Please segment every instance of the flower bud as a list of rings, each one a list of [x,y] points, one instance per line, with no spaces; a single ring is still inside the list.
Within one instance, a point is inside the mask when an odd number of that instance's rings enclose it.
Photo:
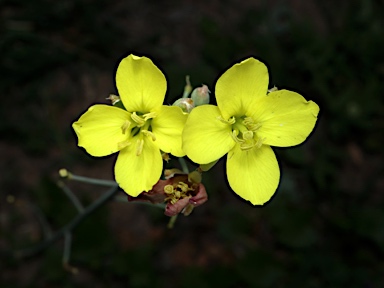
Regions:
[[[111,95],[105,100],[110,100],[112,105],[116,107],[121,108],[125,110],[125,108],[119,96],[113,94],[109,94]]]
[[[199,106],[201,105],[208,104],[210,100],[209,92],[210,94],[210,92],[207,85],[202,85],[201,87],[195,88],[191,94],[191,98],[194,102],[195,106]]]
[[[278,91],[278,88],[275,86],[270,89],[269,88],[267,92],[269,92],[267,93]]]
[[[194,102],[192,99],[188,98],[180,98],[174,102],[172,106],[176,106],[180,107],[183,111],[184,112],[189,113],[195,107]]]

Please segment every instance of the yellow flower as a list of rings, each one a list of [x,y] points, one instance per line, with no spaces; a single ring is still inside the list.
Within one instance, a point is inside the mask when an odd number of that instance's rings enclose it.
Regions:
[[[261,205],[268,201],[275,192],[278,186],[280,175],[279,166],[271,146],[284,147],[298,145],[306,139],[313,129],[316,122],[319,109],[318,105],[311,101],[306,101],[300,94],[286,90],[279,90],[268,93],[268,85],[269,79],[267,67],[261,62],[252,57],[233,66],[218,79],[215,90],[217,105],[204,105],[194,108],[188,118],[183,133],[183,148],[189,158],[198,164],[207,164],[215,161],[228,153],[227,158],[227,175],[230,186],[238,195],[256,205]]]
[[[79,120],[73,123],[73,127],[78,137],[78,145],[85,148],[87,152],[93,156],[105,156],[119,151],[115,166],[115,179],[122,189],[128,194],[135,197],[142,192],[151,190],[153,185],[158,181],[161,175],[163,164],[160,150],[180,157],[185,155],[181,146],[181,135],[187,116],[180,108],[162,105],[164,100],[167,85],[165,77],[149,58],[130,55],[120,62],[116,75],[116,84],[120,98],[126,110],[117,107],[101,104],[92,106],[81,116]]]

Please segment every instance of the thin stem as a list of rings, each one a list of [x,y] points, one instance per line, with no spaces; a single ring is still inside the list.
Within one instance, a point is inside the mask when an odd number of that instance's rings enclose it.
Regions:
[[[70,187],[66,186],[64,182],[59,180],[57,183],[58,185],[64,192],[74,205],[75,206],[79,213],[81,213],[84,211],[84,207],[75,195],[69,188]]]
[[[115,182],[115,186],[110,189],[89,206],[85,208],[83,212],[78,214],[75,218],[57,232],[51,237],[43,242],[34,247],[14,252],[13,255],[15,258],[20,259],[31,257],[41,252],[49,246],[61,238],[67,233],[72,230],[76,227],[90,214],[98,208],[115,195],[118,190],[117,184]]]
[[[71,173],[68,177],[68,179],[80,182],[102,186],[114,187],[118,184],[114,181],[108,180],[104,180],[87,177],[75,175]]]
[[[45,240],[51,237],[52,235],[52,230],[46,218],[42,212],[41,212],[40,208],[35,205],[31,203],[28,203],[28,204],[35,214],[39,223],[41,225]]]
[[[63,261],[63,265],[64,269],[74,274],[78,273],[78,269],[77,268],[70,265],[69,263],[71,250],[72,238],[72,233],[70,232],[66,232],[64,235],[64,246]]]
[[[63,265],[67,265],[69,262],[71,249],[72,235],[69,231],[64,234],[64,246],[63,261]]]
[[[186,85],[185,85],[182,98],[188,98],[188,97],[192,90],[192,88],[190,80],[190,76],[188,74],[186,77]]]
[[[173,228],[178,216],[179,215],[173,215],[175,216],[171,216],[167,225],[168,230],[169,229],[172,229]]]
[[[186,162],[184,158],[180,157],[182,158],[178,158],[180,164],[183,172],[185,173],[189,173],[189,170]]]
[[[80,176],[74,174],[68,171],[68,170],[64,168],[59,170],[59,175],[63,178],[80,182],[97,185],[104,186],[113,187],[117,185],[118,184],[114,181],[108,180],[102,180],[88,177]]]

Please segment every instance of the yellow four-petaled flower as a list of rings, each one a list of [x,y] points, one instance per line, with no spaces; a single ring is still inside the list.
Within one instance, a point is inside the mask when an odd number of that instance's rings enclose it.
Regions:
[[[217,105],[204,105],[194,108],[188,118],[183,133],[183,148],[189,158],[198,164],[206,164],[216,161],[227,153],[227,175],[230,186],[238,195],[256,205],[263,204],[269,200],[275,192],[278,186],[280,175],[279,167],[274,153],[270,146],[284,147],[298,145],[306,139],[313,129],[316,122],[319,109],[318,105],[311,101],[306,101],[300,94],[286,90],[279,90],[268,93],[268,85],[269,79],[267,67],[261,62],[252,57],[233,66],[218,79],[215,89]]]
[[[116,75],[116,84],[120,98],[126,110],[113,106],[100,104],[91,106],[77,121],[73,123],[73,127],[78,137],[78,145],[85,148],[87,152],[93,156],[105,156],[119,151],[115,166],[115,179],[122,189],[128,194],[135,197],[144,191],[149,191],[161,176],[163,164],[160,150],[180,157],[185,155],[181,146],[182,142],[181,135],[187,116],[179,107],[163,105],[167,83],[163,74],[148,58],[131,55],[122,60],[118,67]]]

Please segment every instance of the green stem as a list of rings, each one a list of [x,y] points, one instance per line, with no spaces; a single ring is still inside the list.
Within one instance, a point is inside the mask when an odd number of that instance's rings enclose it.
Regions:
[[[186,162],[184,158],[178,158],[179,163],[181,166],[183,172],[188,174],[189,172],[189,170]]]
[[[84,211],[84,207],[72,191],[66,186],[64,182],[59,180],[57,184],[64,192],[74,205],[79,213],[81,213]]]
[[[114,182],[114,186],[101,196],[94,202],[92,204],[85,208],[83,212],[78,214],[75,218],[57,232],[51,237],[34,247],[14,252],[13,254],[14,258],[18,259],[22,259],[31,257],[41,252],[61,238],[67,233],[68,233],[78,226],[84,219],[94,211],[101,206],[116,194],[118,190],[118,185]]]
[[[71,173],[68,175],[68,179],[71,180],[97,185],[104,186],[112,187],[117,186],[117,183],[114,181],[108,180],[104,180],[92,178],[81,176],[75,175]]]
[[[172,215],[168,223],[167,227],[168,229],[172,229],[173,228],[178,216],[179,215],[174,215],[173,217]]]

